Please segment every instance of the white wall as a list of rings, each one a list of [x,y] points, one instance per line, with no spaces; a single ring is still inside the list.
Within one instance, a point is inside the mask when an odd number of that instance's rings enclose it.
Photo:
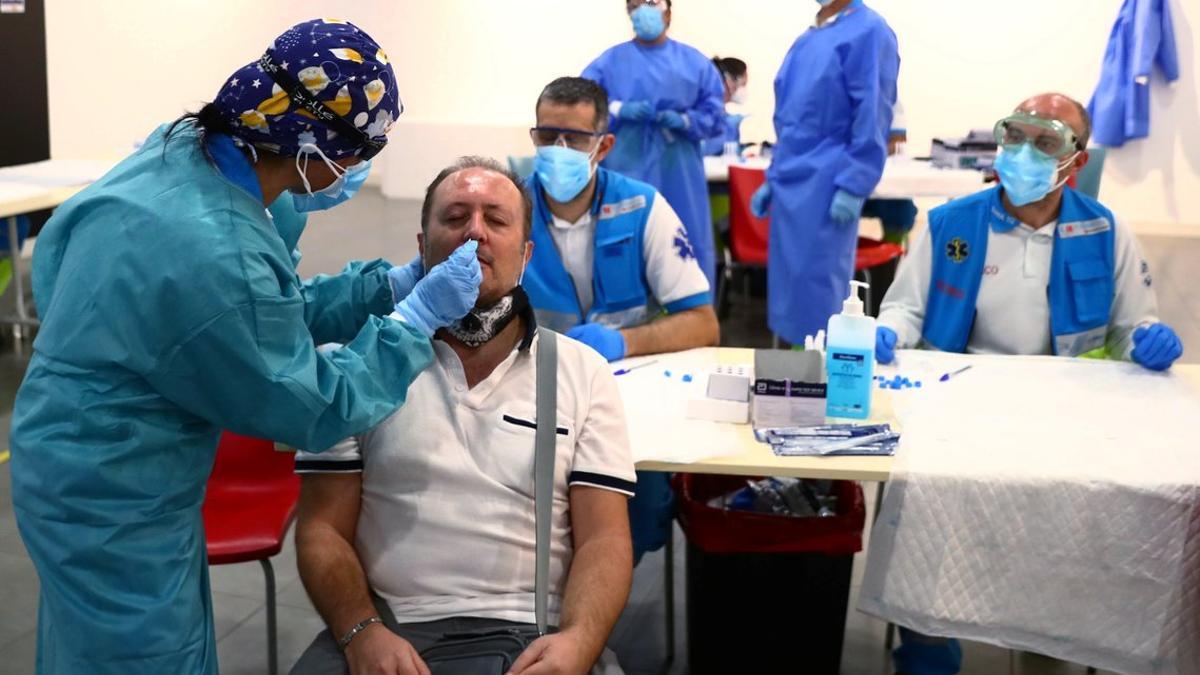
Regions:
[[[111,0],[104,2],[48,0],[52,148],[55,156],[84,156],[119,147],[212,94],[231,70],[256,57],[274,35],[296,20],[324,14],[346,17],[373,33],[393,58],[406,110],[375,175],[390,196],[417,197],[436,170],[461,153],[496,155],[530,153],[525,130],[533,123],[533,103],[542,86],[557,75],[576,74],[603,49],[630,36],[629,24],[617,0],[461,0],[352,3],[316,0],[245,2],[238,0]],[[911,151],[926,153],[931,137],[959,135],[974,127],[987,127],[1023,98],[1039,91],[1059,90],[1086,101],[1095,85],[1108,33],[1122,0],[872,0],[898,33],[902,59],[900,93],[907,111]],[[1173,88],[1154,82],[1152,136],[1109,154],[1101,197],[1128,221],[1200,224],[1200,72],[1197,68],[1194,31],[1200,24],[1200,2],[1171,0],[1184,77]],[[800,0],[677,0],[672,35],[710,54],[737,56],[750,63],[749,118],[742,127],[748,141],[772,137],[773,76],[789,46],[810,22],[817,4]]]

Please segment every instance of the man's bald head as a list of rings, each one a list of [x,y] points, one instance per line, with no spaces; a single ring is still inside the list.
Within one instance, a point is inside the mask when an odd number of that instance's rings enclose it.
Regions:
[[[1017,106],[1015,111],[1033,113],[1040,117],[1059,120],[1069,126],[1076,134],[1080,151],[1086,149],[1091,131],[1091,120],[1086,108],[1079,102],[1061,93],[1046,93],[1030,97]]]

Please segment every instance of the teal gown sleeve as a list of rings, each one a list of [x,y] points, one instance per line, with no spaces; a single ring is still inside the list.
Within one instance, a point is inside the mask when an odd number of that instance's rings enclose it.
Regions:
[[[385,316],[393,311],[394,303],[386,272],[393,266],[380,258],[369,262],[351,261],[341,273],[334,275],[318,275],[302,283],[301,291],[305,304],[305,322],[316,344],[334,342],[343,343],[351,341],[371,316]]]

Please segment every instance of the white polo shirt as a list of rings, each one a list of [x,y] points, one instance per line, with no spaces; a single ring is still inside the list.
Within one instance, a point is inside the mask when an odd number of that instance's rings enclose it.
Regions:
[[[372,588],[386,600],[400,623],[431,621],[459,615],[534,623],[535,525],[533,480],[537,340],[534,331],[485,379],[468,390],[461,361],[446,343],[434,339],[435,360],[410,386],[406,404],[375,428],[319,454],[297,453],[296,472],[362,472],[363,486],[355,546]],[[550,622],[558,623],[563,589],[573,554],[568,487],[584,485],[633,495],[635,475],[618,388],[607,362],[591,348],[556,334],[558,347],[557,438],[551,551]]]
[[[658,305],[665,308],[711,291],[707,278],[693,255],[681,255],[679,240],[687,241],[686,231],[679,217],[661,194],[656,193],[650,208],[643,239],[644,276],[650,291]],[[578,220],[572,223],[552,215],[549,230],[564,266],[574,283],[581,309],[586,316],[594,303],[593,285],[594,243],[596,224],[590,209]],[[711,302],[707,298],[702,302],[684,302],[685,309]]]
[[[1053,354],[1048,291],[1056,221],[1037,229],[1021,224],[1001,234],[989,228],[985,265],[976,305],[976,318],[967,346],[967,353],[1034,355]],[[1127,360],[1132,349],[1132,332],[1140,325],[1158,322],[1156,301],[1148,265],[1133,234],[1119,220],[1115,223],[1114,294],[1106,340],[1109,353]],[[897,331],[897,349],[923,346],[922,332],[932,272],[932,239],[927,229],[900,265],[897,275],[881,306],[878,323]]]

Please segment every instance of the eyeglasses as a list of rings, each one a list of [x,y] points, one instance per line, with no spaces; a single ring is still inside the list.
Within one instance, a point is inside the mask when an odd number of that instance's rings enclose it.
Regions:
[[[1018,112],[998,121],[994,128],[994,136],[997,143],[1004,146],[1013,146],[1028,143],[1040,152],[1050,157],[1059,159],[1073,152],[1083,150],[1076,134],[1068,125],[1058,119],[1047,119],[1023,112]]]
[[[363,161],[368,161],[378,154],[386,145],[387,139],[377,140],[328,107],[312,95],[289,73],[274,61],[271,50],[267,50],[259,60],[259,64],[265,73],[288,94],[289,98],[336,132],[357,140],[360,148],[357,154]],[[399,104],[401,114],[404,106]]]
[[[627,0],[626,4],[627,12],[631,12],[643,5],[648,5],[654,7],[667,8],[667,0]]]
[[[530,129],[530,136],[535,146],[540,147],[555,145],[559,145],[582,152],[590,152],[596,139],[604,136],[606,132],[590,131],[552,127],[538,126]]]

